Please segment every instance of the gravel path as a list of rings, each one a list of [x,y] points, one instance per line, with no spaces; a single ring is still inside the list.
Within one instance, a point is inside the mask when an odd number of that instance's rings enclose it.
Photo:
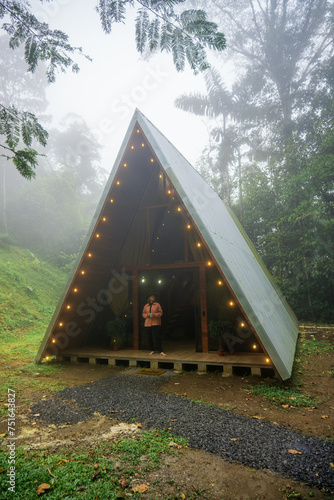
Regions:
[[[334,471],[329,463],[334,463],[334,444],[321,439],[304,435],[295,431],[288,430],[277,425],[243,416],[218,408],[192,402],[183,397],[155,392],[165,382],[165,376],[137,375],[131,370],[88,384],[64,390],[57,394],[53,399],[45,400],[35,405],[32,413],[40,413],[40,417],[45,423],[52,424],[74,423],[87,419],[95,412],[129,422],[134,418],[145,427],[170,428],[174,434],[188,438],[190,446],[218,454],[229,461],[238,461],[252,468],[267,469],[320,488],[324,487],[334,490]],[[298,450],[302,454],[290,454],[288,449]]]

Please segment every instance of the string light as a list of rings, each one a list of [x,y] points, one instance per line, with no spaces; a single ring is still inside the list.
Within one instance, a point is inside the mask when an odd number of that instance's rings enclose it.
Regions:
[[[91,258],[92,257],[92,253],[88,253],[88,257]]]
[[[187,226],[187,229],[190,229],[191,227],[191,225],[189,223]]]
[[[210,261],[208,261],[208,266],[212,266],[212,262]]]
[[[266,358],[266,362],[269,363],[270,361],[270,359],[268,358]]]
[[[223,284],[223,283],[220,279],[218,282],[219,287],[220,286],[224,285]]]
[[[82,269],[81,274],[84,275],[85,273],[84,269],[83,271]]]
[[[67,309],[70,309],[72,307],[69,305],[67,305]]]
[[[96,238],[99,238],[100,236],[101,235],[97,233],[96,236]]]
[[[230,301],[229,304],[232,308],[234,306],[234,302],[232,301]]]
[[[167,193],[170,194],[171,194],[171,190],[168,190]]]
[[[142,147],[146,146],[144,145],[146,144],[142,143]]]
[[[240,325],[241,327],[245,327],[245,323],[243,322],[241,322]]]
[[[257,345],[255,344],[253,344],[253,349],[257,349]]]
[[[105,222],[107,220],[106,217],[104,217],[101,219]]]
[[[74,288],[74,291],[75,293],[79,291],[78,290],[77,288]]]
[[[127,167],[127,163],[124,163],[123,166],[126,167]]]
[[[110,203],[113,203],[115,201],[112,199],[110,199]]]
[[[52,343],[56,343],[56,339],[53,338],[52,341]]]
[[[145,282],[145,278],[143,277],[142,276],[141,282],[144,283]]]
[[[154,159],[152,158],[150,160],[152,164],[154,161]]]
[[[120,181],[117,181],[116,184],[119,185],[120,185]]]
[[[46,356],[45,360],[49,360],[49,356]]]
[[[140,131],[141,130],[137,129],[137,133],[140,133]]]
[[[158,284],[161,284],[162,282],[161,278],[159,281],[158,279]]]
[[[63,322],[60,322],[59,325],[61,328],[63,326]]]
[[[177,209],[178,212],[181,212],[181,208],[179,206]]]
[[[131,147],[132,151],[134,148],[133,144]]]
[[[201,247],[201,243],[199,241],[197,244],[197,247]]]
[[[162,179],[163,177],[162,173],[161,175],[160,173],[159,178]]]

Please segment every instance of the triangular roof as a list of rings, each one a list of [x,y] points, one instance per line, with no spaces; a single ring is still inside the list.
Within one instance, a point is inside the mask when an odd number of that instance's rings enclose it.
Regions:
[[[84,256],[107,200],[132,136],[135,129],[139,127],[155,157],[171,182],[211,253],[216,263],[229,285],[240,307],[244,312],[251,324],[280,377],[284,380],[291,376],[298,331],[298,324],[296,318],[279,291],[248,237],[232,212],[200,175],[182,155],[140,111],[136,110],[127,131],[94,217],[81,253],[78,258],[72,274],[65,288],[35,360],[40,361],[73,281],[74,277],[83,261]]]

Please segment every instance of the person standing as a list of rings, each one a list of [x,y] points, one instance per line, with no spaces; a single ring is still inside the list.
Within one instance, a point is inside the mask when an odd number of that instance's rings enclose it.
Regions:
[[[150,355],[153,355],[155,346],[162,356],[166,355],[162,349],[162,344],[160,335],[161,327],[161,316],[164,314],[160,305],[156,300],[156,294],[150,294],[148,298],[148,303],[144,306],[142,315],[145,320],[145,324],[144,325],[147,330],[148,336],[149,346],[151,350]]]

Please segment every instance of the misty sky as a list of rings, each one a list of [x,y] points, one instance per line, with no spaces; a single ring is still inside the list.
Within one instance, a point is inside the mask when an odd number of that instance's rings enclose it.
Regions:
[[[204,121],[200,118],[176,109],[173,104],[176,97],[185,92],[206,91],[202,75],[194,76],[190,69],[180,74],[175,70],[171,55],[158,53],[145,62],[137,52],[135,48],[133,13],[125,25],[114,25],[111,35],[103,34],[98,15],[94,10],[96,4],[95,0],[56,0],[50,3],[41,4],[38,0],[32,0],[32,4],[35,15],[41,20],[49,23],[51,27],[60,29],[69,34],[71,45],[82,46],[85,53],[92,57],[92,63],[79,56],[75,57],[80,67],[80,74],[67,73],[59,75],[55,83],[49,86],[47,97],[50,104],[48,111],[53,117],[52,126],[57,126],[67,113],[77,113],[84,118],[104,148],[102,152],[103,166],[110,171],[135,108],[139,108],[194,165],[208,141],[208,134]]]

